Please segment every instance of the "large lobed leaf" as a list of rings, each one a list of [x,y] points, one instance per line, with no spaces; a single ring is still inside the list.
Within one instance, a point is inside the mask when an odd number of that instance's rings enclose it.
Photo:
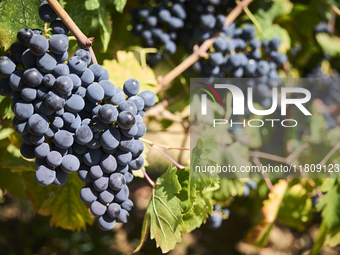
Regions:
[[[26,189],[26,193],[30,198],[33,204],[33,208],[43,215],[47,216],[51,216],[50,222],[51,226],[62,227],[60,228],[68,229],[73,231],[85,230],[87,223],[91,225],[94,220],[86,206],[81,200],[79,196],[80,189],[83,187],[83,183],[79,179],[76,173],[68,174],[68,181],[63,187],[56,187],[52,185],[46,187],[38,185],[35,180],[35,172],[23,172],[24,179],[28,182]]]
[[[181,241],[181,225],[183,224],[181,202],[176,196],[181,190],[181,186],[178,180],[176,167],[170,167],[162,176],[158,178],[156,183],[153,189],[151,197],[148,205],[143,224],[141,242],[134,252],[139,251],[147,234],[148,225],[150,224],[150,238],[156,240],[156,245],[161,248],[162,252],[165,253],[173,249],[176,243]]]

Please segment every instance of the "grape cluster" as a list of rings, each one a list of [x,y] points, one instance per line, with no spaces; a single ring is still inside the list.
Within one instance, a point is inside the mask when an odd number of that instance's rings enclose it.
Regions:
[[[150,6],[149,3],[141,8],[132,10],[131,14],[133,19],[133,32],[136,36],[141,38],[145,46],[150,47],[155,47],[161,51],[170,54],[174,54],[177,50],[177,45],[184,45],[190,52],[196,43],[200,43],[204,40],[210,38],[214,32],[223,30],[226,17],[225,14],[230,12],[235,5],[235,1],[221,0],[196,1],[178,0],[172,1],[157,1],[157,4]],[[163,59],[162,54],[149,54],[149,64],[154,64]]]
[[[213,212],[211,216],[209,216],[207,220],[207,224],[208,228],[212,229],[212,230],[220,228],[222,224],[222,221],[228,218],[230,214],[230,213],[229,209],[225,208],[222,208],[219,204],[215,204],[213,208]]]
[[[109,230],[113,228],[116,222],[126,222],[133,204],[128,198],[129,192],[127,184],[131,182],[133,178],[132,170],[140,169],[145,162],[141,155],[144,148],[143,143],[138,139],[146,133],[146,128],[142,118],[146,109],[154,105],[156,101],[156,95],[150,91],[139,92],[141,84],[135,79],[129,79],[124,83],[123,90],[115,87],[113,83],[109,81],[109,72],[98,64],[91,64],[91,54],[86,50],[80,49],[67,62],[69,41],[66,30],[58,30],[62,25],[58,23],[53,25],[58,20],[51,7],[44,2],[40,5],[39,14],[44,21],[52,21],[51,26],[57,29],[48,41],[38,30],[22,29],[17,34],[18,41],[11,46],[9,54],[0,58],[0,95],[12,97],[12,109],[15,114],[13,121],[13,126],[17,133],[21,135],[23,142],[20,149],[22,156],[28,159],[35,159],[37,170],[35,174],[37,183],[44,186],[52,184],[58,186],[64,185],[68,178],[68,173],[78,172],[79,178],[86,184],[80,193],[80,198],[86,203],[91,204],[90,208],[93,215],[99,217],[98,224],[104,230]]]
[[[324,33],[331,34],[332,32],[332,30],[330,26],[326,21],[323,21],[319,23],[314,27],[314,31],[316,34],[320,33]]]

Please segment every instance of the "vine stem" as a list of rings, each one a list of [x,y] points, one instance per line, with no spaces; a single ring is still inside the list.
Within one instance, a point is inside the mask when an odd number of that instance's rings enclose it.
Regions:
[[[140,141],[141,139],[141,141],[146,143],[152,146],[152,145],[156,145],[162,147],[167,150],[191,150],[188,148],[177,148],[171,147],[167,145],[156,143],[149,140],[143,138],[139,138]]]
[[[142,171],[144,176],[150,184],[150,185],[154,187],[155,185],[155,184],[152,180],[148,175],[144,169],[145,168],[141,168],[141,172]]]
[[[217,37],[219,33],[215,33],[213,37],[203,42],[203,44],[199,47],[197,47],[191,55],[175,68],[162,78],[159,85],[162,87],[166,86],[168,84],[178,76],[192,65],[202,57],[213,44],[215,39],[215,37]],[[230,25],[242,12],[253,0],[244,0],[238,4],[230,13],[227,17],[226,20],[225,25]]]
[[[62,7],[58,1],[56,0],[47,0],[48,3],[54,11],[62,21],[68,28],[76,38],[79,46],[84,49],[88,49],[91,55],[91,60],[92,64],[97,64],[97,60],[93,51],[92,47],[91,47],[94,41],[93,37],[89,38],[82,32],[72,19]]]

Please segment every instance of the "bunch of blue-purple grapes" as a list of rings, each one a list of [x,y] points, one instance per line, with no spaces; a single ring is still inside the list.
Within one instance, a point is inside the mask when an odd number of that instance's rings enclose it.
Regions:
[[[67,181],[69,173],[78,172],[78,177],[87,184],[80,192],[80,197],[86,204],[91,204],[90,208],[93,215],[99,217],[98,224],[104,230],[109,230],[113,228],[116,222],[126,222],[133,204],[129,198],[129,190],[127,184],[131,182],[133,178],[132,170],[140,169],[145,162],[141,155],[144,148],[143,143],[139,139],[147,132],[142,117],[147,109],[156,103],[156,95],[150,91],[139,92],[141,84],[135,79],[129,79],[124,83],[123,90],[114,86],[109,80],[109,72],[98,64],[91,64],[91,56],[88,50],[80,49],[69,60],[67,52],[69,44],[68,31],[59,30],[47,39],[39,31],[24,28],[20,30],[17,35],[18,41],[11,46],[9,54],[0,58],[0,96],[10,96],[13,102],[12,109],[15,114],[13,121],[13,127],[21,137],[23,142],[20,149],[22,156],[28,159],[34,159],[37,167],[35,177],[38,184],[46,186],[51,184],[62,187]],[[57,16],[47,3],[43,2],[40,7],[39,14],[46,23],[50,21]]]
[[[223,27],[225,20],[225,14],[229,13],[235,5],[235,1],[221,0],[195,1],[177,0],[172,1],[157,1],[155,5],[148,3],[142,7],[131,12],[133,20],[133,32],[136,36],[141,38],[145,47],[156,47],[160,52],[164,52],[171,55],[175,53],[179,45],[183,45],[191,52],[194,45],[203,41],[211,37],[216,31],[220,31]],[[164,54],[157,53],[148,55],[148,62],[153,65],[164,58]]]

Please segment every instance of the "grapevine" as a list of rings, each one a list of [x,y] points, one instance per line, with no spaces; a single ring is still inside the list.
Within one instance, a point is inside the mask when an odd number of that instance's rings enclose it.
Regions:
[[[141,0],[137,1],[113,0],[28,0],[19,4],[13,0],[0,1],[0,170],[0,251],[5,254],[242,254],[339,254],[340,162],[340,86],[340,69],[339,2],[323,0],[294,1],[226,0]],[[246,173],[234,172],[224,175],[227,169],[251,169]],[[280,174],[262,169],[281,169]],[[286,121],[295,121],[296,125],[289,126]]]

